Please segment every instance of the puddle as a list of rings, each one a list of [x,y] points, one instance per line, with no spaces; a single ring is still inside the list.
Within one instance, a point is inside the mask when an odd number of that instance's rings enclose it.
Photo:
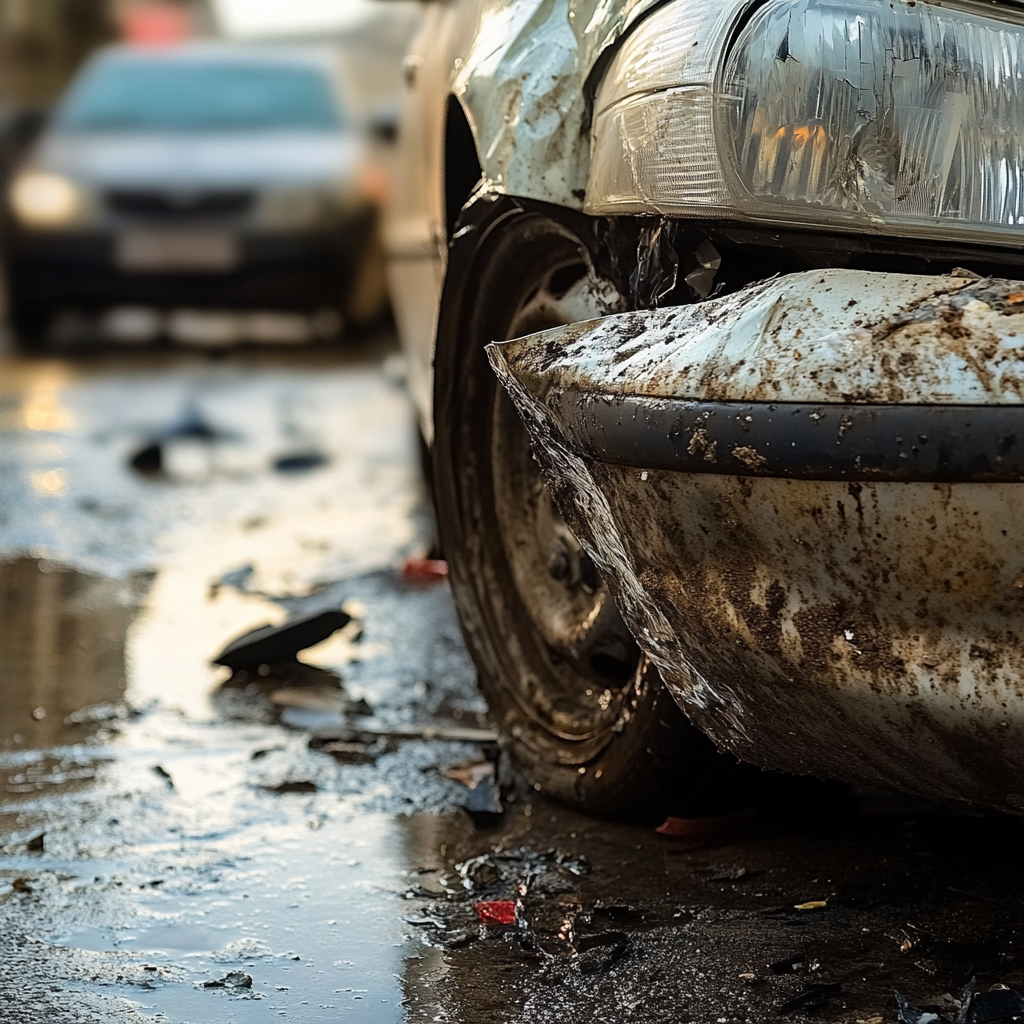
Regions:
[[[403,963],[421,950],[418,931],[404,921],[409,864],[400,811],[451,807],[459,788],[432,769],[438,761],[456,763],[477,748],[464,743],[405,742],[361,764],[344,764],[308,745],[308,732],[285,726],[260,689],[222,690],[227,673],[209,660],[231,638],[257,625],[282,622],[289,614],[348,603],[359,617],[359,634],[338,634],[309,653],[309,662],[341,676],[347,697],[362,700],[376,727],[459,713],[477,720],[482,710],[446,589],[409,588],[396,569],[423,537],[406,399],[372,362],[325,370],[297,359],[293,367],[234,366],[120,364],[111,372],[22,367],[5,379],[21,400],[4,395],[2,472],[21,482],[8,490],[9,519],[0,524],[0,551],[14,551],[0,567],[0,779],[0,998],[26,1022],[53,1020],[196,1022],[347,1019],[382,1022],[403,1020]],[[190,404],[235,440],[212,454],[193,440],[170,458],[160,480],[140,479],[125,459],[146,429]],[[274,461],[309,436],[342,440],[345,448],[314,472],[283,476]]]
[[[828,1000],[814,1019],[798,1007],[785,1020],[853,1022],[895,1019],[894,985],[917,1005],[937,1005],[975,974],[981,991],[997,984],[1024,987],[1024,885],[1016,866],[1023,825],[897,798],[868,807],[831,787],[802,782],[740,832],[693,844],[667,839],[646,826],[609,824],[518,795],[495,826],[478,829],[458,808],[466,792],[447,772],[482,758],[476,742],[370,736],[428,724],[480,728],[487,724],[446,585],[412,585],[398,571],[405,556],[425,550],[430,526],[421,504],[406,400],[373,360],[348,356],[209,362],[140,354],[136,361],[13,361],[0,378],[0,479],[4,480],[0,587],[0,1018],[21,1024],[250,1024],[277,1020],[493,1024],[767,1022],[808,991]],[[305,653],[328,706],[274,705],[271,691],[295,682],[256,677],[230,687],[209,658],[247,628],[345,604],[357,624]],[[190,440],[159,479],[141,478],[126,461],[148,431],[193,407],[232,439],[214,453]],[[530,930],[480,924],[474,902],[521,899]],[[280,474],[274,461],[312,437],[330,458],[305,474]],[[476,873],[469,890],[459,864],[501,856],[510,869]],[[367,729],[351,741],[312,743],[311,727]],[[578,875],[549,867],[584,858],[591,869]]]
[[[3,662],[0,677],[0,750],[18,747],[46,747],[85,738],[94,722],[68,718],[88,706],[107,706],[110,717],[116,717],[126,689],[125,640],[129,626],[145,594],[149,581],[146,575],[136,575],[124,580],[112,580],[67,569],[42,559],[22,558],[0,565],[0,650]]]

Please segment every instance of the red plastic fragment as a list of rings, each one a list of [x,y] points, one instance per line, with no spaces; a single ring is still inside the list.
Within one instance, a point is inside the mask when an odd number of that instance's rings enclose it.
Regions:
[[[485,924],[510,925],[516,925],[516,902],[509,900],[497,900],[499,901],[479,902],[475,904],[475,910],[481,922]]]
[[[749,812],[712,817],[687,818],[669,817],[655,830],[660,834],[672,837],[679,837],[700,841],[727,833],[734,832],[752,821],[754,816]]]
[[[403,577],[408,581],[424,583],[439,582],[448,578],[448,564],[445,560],[422,558],[408,558],[404,564],[402,570]]]

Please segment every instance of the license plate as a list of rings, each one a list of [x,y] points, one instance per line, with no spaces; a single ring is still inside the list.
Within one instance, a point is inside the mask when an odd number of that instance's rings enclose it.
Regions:
[[[125,234],[118,239],[115,254],[115,263],[119,269],[129,272],[197,272],[214,273],[231,271],[238,266],[240,258],[238,242],[232,235],[221,232],[177,232],[141,232]]]

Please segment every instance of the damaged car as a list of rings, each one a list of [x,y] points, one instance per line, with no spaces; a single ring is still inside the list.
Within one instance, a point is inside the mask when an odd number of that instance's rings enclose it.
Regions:
[[[439,530],[466,639],[498,728],[535,788],[597,811],[627,811],[661,801],[697,814],[737,799],[756,778],[740,762],[1024,812],[1024,321],[1024,11],[1010,3],[855,0],[437,0],[407,61],[401,185],[387,228],[392,289],[423,434],[430,446]]]

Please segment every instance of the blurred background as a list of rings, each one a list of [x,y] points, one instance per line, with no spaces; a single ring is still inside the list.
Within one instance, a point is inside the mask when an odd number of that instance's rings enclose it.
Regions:
[[[243,342],[278,344],[336,340],[378,327],[387,317],[387,298],[377,214],[390,195],[401,81],[401,61],[420,15],[416,0],[63,0],[5,0],[0,6],[0,188],[4,197],[0,249],[4,266],[2,303],[10,342],[22,351],[114,343],[147,345],[163,341],[218,347]]]

